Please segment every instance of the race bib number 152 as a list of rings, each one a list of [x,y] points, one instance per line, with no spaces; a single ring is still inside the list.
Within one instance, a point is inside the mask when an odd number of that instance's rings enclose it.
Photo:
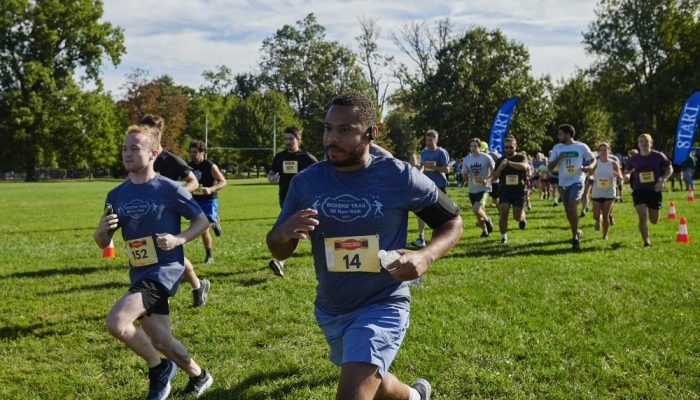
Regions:
[[[134,267],[141,267],[156,264],[158,260],[154,242],[151,236],[125,241],[126,249],[130,264]]]

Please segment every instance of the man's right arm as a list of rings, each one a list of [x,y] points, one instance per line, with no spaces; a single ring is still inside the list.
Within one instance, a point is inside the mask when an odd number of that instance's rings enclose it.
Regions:
[[[549,159],[548,167],[549,171],[553,171],[557,168],[560,161],[563,157],[563,153],[559,153],[556,148],[555,148],[552,153],[552,154]]]
[[[93,234],[93,237],[96,243],[100,248],[104,248],[108,246],[112,239],[114,233],[118,226],[118,220],[117,215],[112,213],[113,214],[105,215],[101,216],[100,220],[96,229]]]
[[[299,240],[306,240],[309,232],[313,231],[320,222],[314,218],[318,213],[315,209],[303,209],[293,214],[283,222],[271,230],[266,237],[266,242],[273,256],[278,260],[284,260],[290,257],[296,249]]]
[[[278,176],[280,169],[281,171],[280,163],[278,155],[275,155],[270,169],[268,172],[267,177],[270,182],[271,182],[275,181],[275,177]]]

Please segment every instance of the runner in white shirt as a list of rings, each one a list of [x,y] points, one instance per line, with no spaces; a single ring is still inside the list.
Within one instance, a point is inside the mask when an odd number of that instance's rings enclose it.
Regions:
[[[582,233],[579,229],[577,207],[582,195],[586,173],[594,170],[596,162],[590,149],[586,144],[572,140],[575,135],[574,127],[568,124],[559,125],[558,134],[559,144],[555,145],[549,160],[549,171],[559,170],[559,193],[565,208],[572,234],[572,249],[576,250],[580,249],[580,237]],[[584,166],[584,161],[591,161],[588,165]]]

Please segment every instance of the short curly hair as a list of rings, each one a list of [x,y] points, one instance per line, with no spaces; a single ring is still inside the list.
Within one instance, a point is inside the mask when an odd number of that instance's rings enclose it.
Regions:
[[[368,96],[359,92],[349,92],[336,96],[326,107],[326,114],[330,108],[335,105],[342,106],[352,106],[357,107],[359,116],[359,121],[363,126],[368,127],[376,126],[376,110],[374,104]]]

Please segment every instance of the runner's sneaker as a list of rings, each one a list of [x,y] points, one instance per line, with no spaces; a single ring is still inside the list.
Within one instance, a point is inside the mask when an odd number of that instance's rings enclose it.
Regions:
[[[205,306],[207,297],[208,292],[210,288],[210,282],[206,279],[200,279],[200,288],[192,290],[193,300],[193,307]]]
[[[596,220],[594,224],[594,229],[595,231],[599,231],[600,229],[600,221],[598,220]]]
[[[492,233],[494,229],[492,222],[490,218],[486,218],[484,222],[487,230],[490,235],[491,231]]]
[[[420,395],[422,400],[430,400],[431,395],[432,391],[430,383],[426,379],[418,378],[412,383],[411,387],[415,389]]]
[[[149,369],[148,377],[150,382],[149,387],[149,391],[147,396],[147,400],[162,400],[167,398],[171,390],[171,385],[170,383],[174,377],[177,369],[175,363],[167,359],[161,359],[161,364],[155,367]]]
[[[499,243],[503,244],[507,244],[507,238],[501,238],[501,242]]]
[[[203,262],[205,264],[213,264],[214,262],[214,260],[212,256],[206,256]]]
[[[576,239],[572,239],[572,249],[575,250],[579,250],[581,249],[580,244],[580,242],[578,238],[574,238]]]
[[[609,225],[612,226],[615,224],[615,221],[612,214],[610,214],[609,219]]]
[[[420,236],[410,244],[415,247],[422,248],[426,246],[425,241],[423,237]]]
[[[205,370],[203,368],[201,375],[196,377],[190,377],[187,385],[184,391],[184,396],[193,396],[197,398],[206,390],[212,386],[213,380],[212,376]]]
[[[284,264],[280,261],[274,259],[269,262],[268,267],[271,269],[275,276],[282,277],[284,277]]]
[[[484,230],[480,236],[480,237],[484,238],[489,236],[489,234],[488,230]]]
[[[524,230],[527,226],[527,221],[525,220],[521,220],[523,221],[519,221],[519,229]]]
[[[212,224],[212,228],[216,236],[221,236],[222,232],[222,230],[219,218],[217,217],[215,221]]]

